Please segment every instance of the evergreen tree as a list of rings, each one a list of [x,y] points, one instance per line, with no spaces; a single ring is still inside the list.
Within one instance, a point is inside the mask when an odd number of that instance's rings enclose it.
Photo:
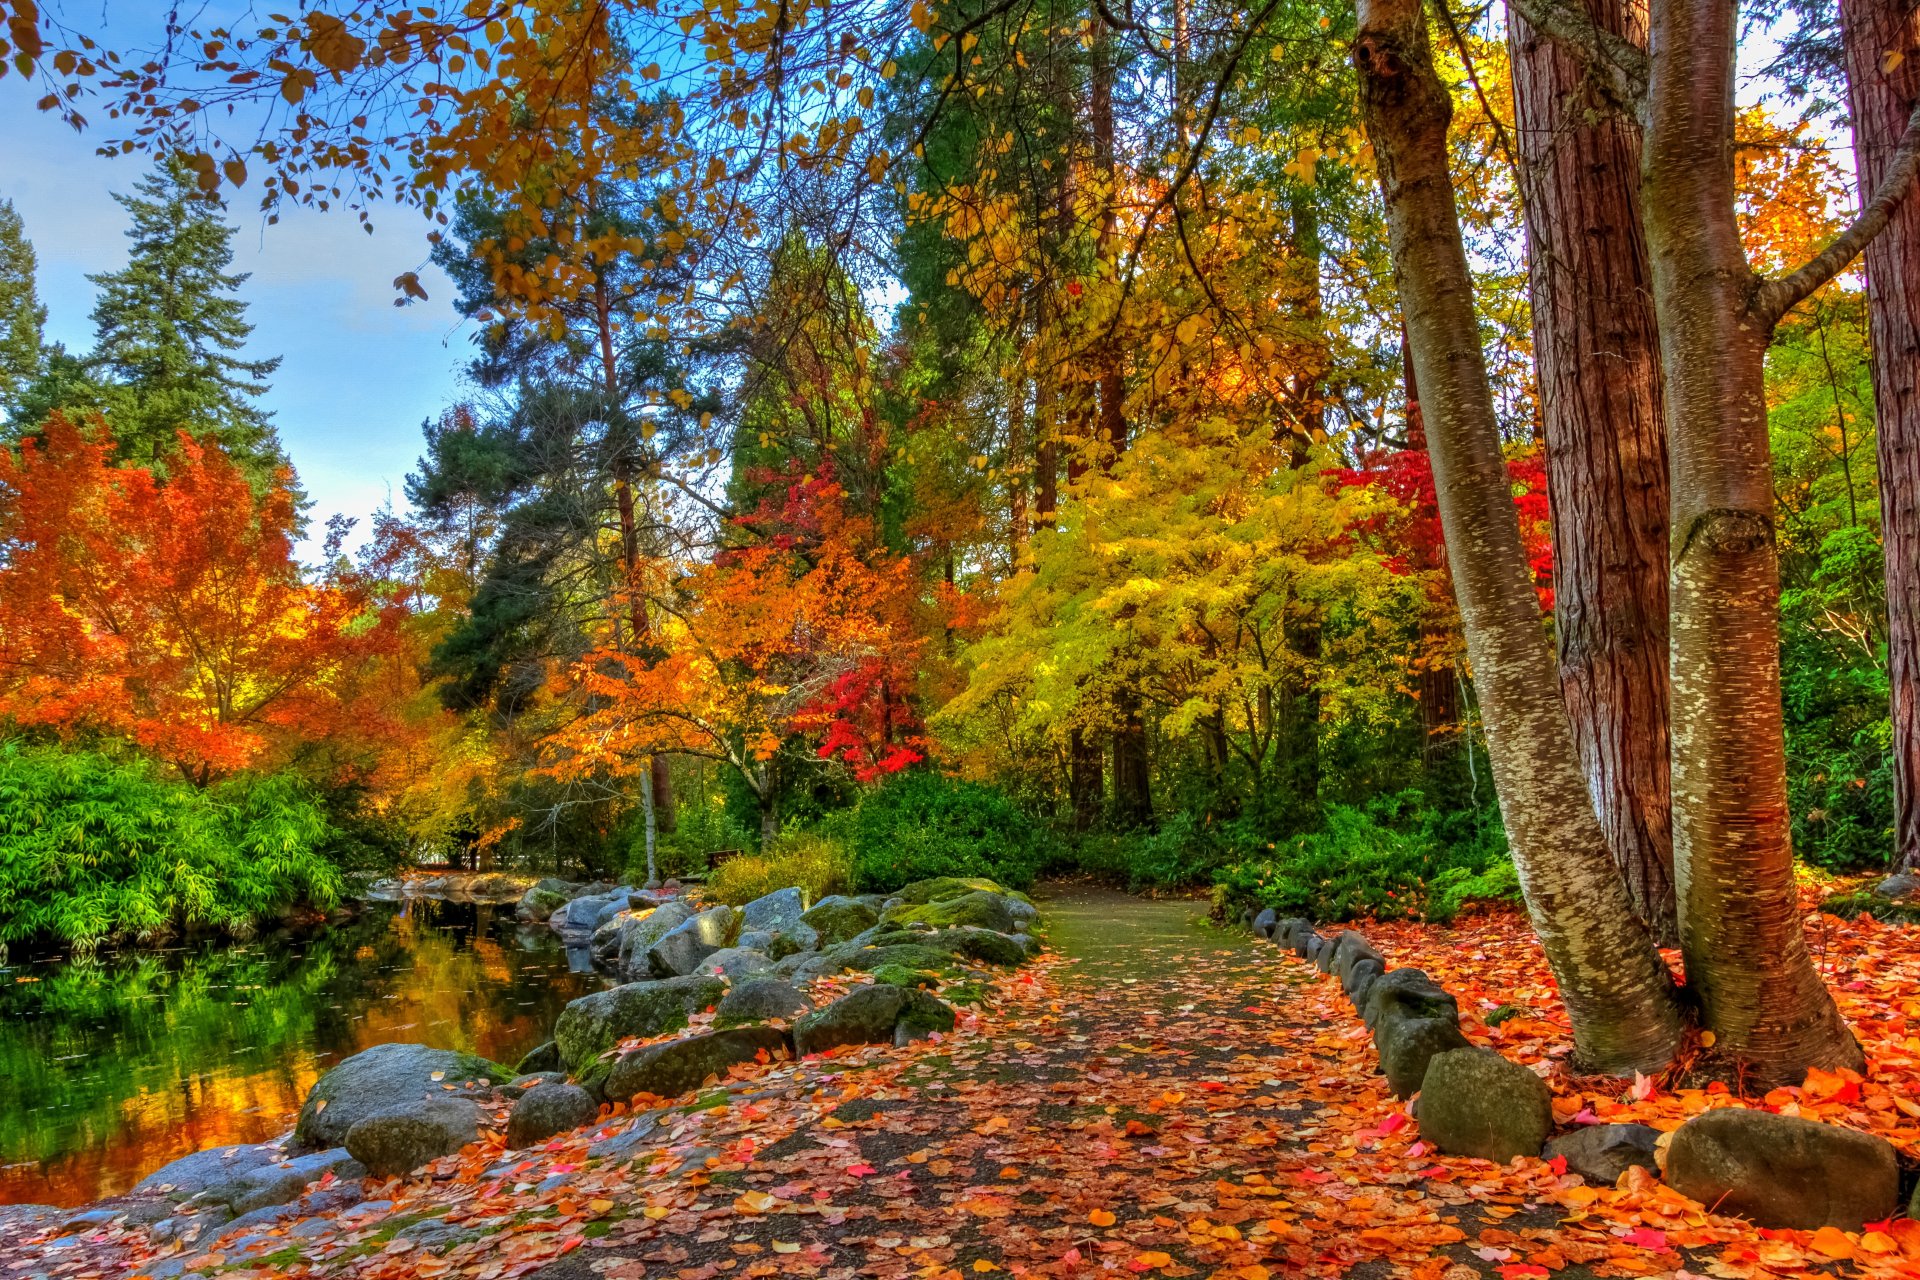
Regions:
[[[19,403],[24,391],[40,373],[43,361],[43,330],[47,310],[39,301],[36,284],[37,259],[31,243],[26,238],[22,222],[10,201],[0,200],[0,410],[9,410]]]
[[[230,272],[232,230],[199,192],[191,172],[177,163],[161,167],[138,184],[133,195],[115,197],[132,216],[130,260],[122,270],[88,277],[102,290],[92,313],[96,329],[95,374],[108,385],[106,407],[125,462],[162,468],[180,430],[220,446],[259,487],[288,464],[267,413],[255,404],[280,359],[248,360],[241,355],[253,327],[245,319],[246,304],[234,295],[249,276]]]

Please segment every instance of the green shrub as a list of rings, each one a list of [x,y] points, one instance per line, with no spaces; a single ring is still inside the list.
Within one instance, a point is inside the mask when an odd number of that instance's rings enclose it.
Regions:
[[[152,939],[186,926],[242,932],[304,900],[330,907],[342,891],[342,874],[321,852],[336,835],[322,808],[298,781],[284,776],[238,778],[202,791],[139,762],[121,762],[90,752],[10,742],[0,745],[0,945],[37,938],[57,939],[85,951],[110,938]]]
[[[852,881],[852,857],[843,843],[817,833],[787,832],[775,839],[764,853],[731,858],[714,871],[708,883],[709,894],[719,901],[739,906],[769,893],[796,885],[805,890],[809,904],[829,895],[850,892]]]
[[[1415,916],[1448,919],[1468,902],[1516,896],[1518,886],[1496,821],[1470,813],[1443,815],[1422,806],[1417,792],[1378,798],[1364,807],[1329,805],[1323,829],[1278,843],[1255,856],[1242,858],[1221,869],[1214,882],[1215,912],[1228,919],[1246,908],[1273,907],[1281,916],[1300,916],[1318,921]]]
[[[946,876],[984,876],[1016,889],[1030,885],[1039,867],[1039,841],[1033,824],[1003,792],[980,784],[950,778],[924,768],[895,776],[863,799],[850,824],[855,885],[863,891],[886,892],[917,880]]]

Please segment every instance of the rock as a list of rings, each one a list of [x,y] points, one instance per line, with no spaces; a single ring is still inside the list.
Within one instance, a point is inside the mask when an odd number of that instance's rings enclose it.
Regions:
[[[1545,1158],[1564,1157],[1567,1169],[1596,1184],[1612,1187],[1629,1167],[1639,1166],[1657,1173],[1656,1145],[1660,1136],[1659,1131],[1643,1123],[1589,1125],[1550,1140],[1543,1151]]]
[[[1892,900],[1901,900],[1909,898],[1920,892],[1920,876],[1902,872],[1887,877],[1877,884],[1872,891],[1875,896]]]
[[[1297,929],[1292,938],[1291,947],[1297,956],[1304,959],[1310,959],[1319,936],[1310,922],[1300,921]]]
[[[762,949],[771,959],[778,960],[797,953],[817,950],[822,944],[821,934],[810,925],[802,921],[797,921],[790,926],[772,931],[768,942]]]
[[[1321,974],[1332,974],[1338,950],[1339,938],[1345,935],[1336,935],[1331,938],[1322,938],[1318,946],[1314,948],[1310,961]]]
[[[333,1213],[360,1200],[361,1191],[357,1180],[353,1183],[307,1192],[283,1204],[261,1206],[237,1217],[222,1225],[222,1231],[251,1231],[316,1215]]]
[[[279,1147],[265,1144],[243,1144],[210,1148],[175,1160],[150,1173],[132,1188],[131,1195],[172,1195],[176,1200],[191,1197],[215,1185],[227,1183],[252,1170],[284,1159],[284,1153]]]
[[[1328,944],[1327,940],[1317,933],[1308,933],[1302,937],[1297,948],[1300,955],[1310,963],[1315,962],[1322,951]]]
[[[568,945],[586,945],[601,922],[601,912],[604,907],[617,902],[621,908],[625,905],[625,891],[577,896],[553,912],[549,919],[550,925]]]
[[[848,897],[834,895],[820,900],[802,916],[802,922],[813,929],[823,945],[846,941],[879,923],[879,914],[871,906]]]
[[[773,892],[756,899],[741,908],[743,927],[748,930],[769,931],[786,928],[799,923],[807,908],[805,893],[800,887],[795,886]]]
[[[375,1177],[403,1176],[434,1160],[454,1153],[478,1139],[479,1109],[469,1098],[442,1097],[394,1106],[357,1120],[346,1134],[347,1150]]]
[[[914,970],[944,970],[953,967],[954,959],[952,953],[932,945],[910,943],[862,948],[842,961],[845,968],[860,972],[869,972],[885,965],[895,965]]]
[[[500,1087],[499,1092],[512,1099],[517,1100],[533,1089],[545,1084],[566,1083],[566,1074],[561,1071],[547,1071],[527,1074],[520,1076]]]
[[[766,954],[777,935],[774,931],[744,929],[736,943],[738,947],[753,950]]]
[[[1253,917],[1250,926],[1253,933],[1263,939],[1271,940],[1279,919],[1276,912],[1270,907],[1261,910]]]
[[[788,983],[772,977],[758,977],[735,985],[720,1002],[716,1010],[715,1027],[722,1027],[766,1021],[772,1019],[790,1019],[810,1011],[814,1007],[797,989]]]
[[[786,1032],[770,1026],[746,1026],[649,1046],[621,1056],[614,1064],[605,1082],[608,1099],[621,1102],[644,1093],[667,1099],[695,1090],[709,1077],[724,1075],[733,1065],[755,1061],[762,1052],[770,1058],[789,1056],[791,1050]]]
[[[443,1217],[434,1216],[419,1220],[405,1226],[391,1236],[394,1241],[406,1241],[419,1250],[438,1252],[481,1237],[483,1233],[476,1228],[446,1221]]]
[[[1271,932],[1271,940],[1284,949],[1297,951],[1296,942],[1313,928],[1311,922],[1299,917],[1290,917],[1278,921]]]
[[[710,977],[693,976],[632,983],[589,994],[568,1003],[555,1024],[555,1038],[562,1064],[577,1073],[623,1038],[654,1036],[686,1026],[690,1015],[718,1002],[725,993],[725,983]]]
[[[801,1019],[794,1028],[794,1047],[799,1056],[817,1054],[845,1044],[893,1044],[897,1027],[904,1022],[912,1028],[950,1031],[954,1024],[954,1010],[935,997],[915,989],[886,984],[877,984],[860,987],[834,1003]]]
[[[706,957],[699,965],[700,972],[728,979],[733,982],[765,973],[771,966],[771,960],[762,952],[742,947],[732,947],[720,950]]]
[[[1399,1016],[1386,1020],[1374,1030],[1383,1073],[1396,1097],[1406,1098],[1421,1090],[1432,1059],[1443,1053],[1471,1047],[1454,1020],[1438,1017]],[[1536,1154],[1541,1144],[1537,1140],[1532,1149]],[[1384,978],[1375,982],[1376,988]]]
[[[1362,1007],[1374,983],[1383,973],[1383,962],[1375,958],[1363,956],[1355,960],[1348,968],[1343,980],[1343,989],[1356,1009]]]
[[[1380,1021],[1393,1017],[1441,1018],[1457,1023],[1459,1015],[1455,998],[1437,985],[1424,971],[1417,969],[1396,969],[1385,972],[1370,988],[1362,1013],[1363,1022],[1378,1033]]]
[[[514,1105],[508,1119],[507,1142],[509,1147],[519,1148],[542,1142],[560,1133],[579,1128],[594,1121],[599,1113],[599,1105],[586,1090],[567,1083],[544,1083],[530,1090]]]
[[[295,1139],[301,1146],[325,1148],[342,1146],[347,1130],[361,1118],[392,1106],[446,1093],[442,1086],[483,1080],[503,1082],[521,1073],[470,1054],[413,1044],[393,1043],[374,1046],[346,1059],[319,1079],[309,1092],[296,1123]]]
[[[944,901],[974,892],[1004,893],[1001,887],[989,879],[978,877],[937,877],[908,884],[891,896],[905,904],[920,905]]]
[[[935,929],[965,926],[982,928],[1002,933],[1010,933],[1016,920],[1006,898],[997,892],[976,890],[942,900],[920,905],[903,905],[886,910],[879,919],[881,924],[897,928],[923,924]]]
[[[228,1182],[210,1186],[193,1201],[195,1208],[213,1204],[223,1205],[233,1214],[242,1215],[265,1206],[285,1204],[299,1196],[307,1187],[331,1174],[339,1181],[356,1181],[366,1176],[366,1168],[346,1148],[332,1148],[251,1170]]]
[[[613,961],[619,953],[621,937],[625,921],[631,918],[630,913],[621,911],[597,926],[592,935],[588,945],[591,954],[596,962],[605,963]]]
[[[1421,1137],[1443,1152],[1505,1163],[1520,1155],[1538,1156],[1553,1123],[1550,1089],[1534,1072],[1486,1048],[1468,1047],[1433,1054],[1427,1066],[1417,1108]]]
[[[1357,931],[1348,930],[1340,934],[1335,940],[1330,971],[1344,980],[1350,966],[1360,960],[1369,959],[1378,962],[1383,972],[1386,968],[1386,958]]]
[[[1743,1108],[1720,1108],[1697,1115],[1674,1132],[1666,1154],[1665,1179],[1670,1187],[1720,1213],[1745,1217],[1764,1228],[1812,1230],[1829,1225],[1849,1232],[1890,1216],[1898,1206],[1899,1171],[1893,1147],[1885,1140],[1856,1130]]]
[[[38,1230],[51,1228],[60,1216],[69,1211],[55,1206],[30,1203],[0,1205],[0,1232],[18,1242],[22,1236],[32,1234]]]
[[[919,970],[912,970],[899,965],[888,964],[879,966],[871,972],[875,982],[937,990],[940,984],[938,977]]]
[[[921,945],[933,946],[972,961],[999,966],[1018,966],[1040,950],[1039,940],[1029,935],[1014,936],[982,928],[970,927],[955,927],[941,930],[921,939]]]
[[[648,952],[661,938],[694,917],[695,911],[686,902],[675,900],[653,909],[629,913],[622,917],[616,954],[616,967],[622,975],[634,980],[643,980],[653,976]]]
[[[519,892],[518,881],[512,876],[498,872],[484,874],[474,877],[467,885],[467,892],[476,899],[500,900],[511,897]]]
[[[740,915],[730,907],[720,905],[700,913],[664,934],[646,952],[654,975],[663,978],[688,975],[695,972],[709,956],[731,945],[740,933]]]
[[[557,1042],[553,1040],[549,1040],[531,1050],[520,1059],[515,1068],[516,1077],[547,1072],[560,1071],[564,1069]]]

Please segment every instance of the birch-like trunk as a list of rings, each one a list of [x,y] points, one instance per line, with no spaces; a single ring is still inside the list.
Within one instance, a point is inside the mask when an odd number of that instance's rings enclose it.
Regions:
[[[1920,870],[1920,201],[1909,199],[1894,211],[1886,229],[1865,250],[1883,541],[1885,552],[1895,796],[1895,857],[1899,868]],[[1920,10],[1900,0],[1844,0],[1841,11],[1855,160],[1863,204],[1882,183],[1920,94]]]
[[[1579,53],[1537,31],[1511,7],[1508,23],[1538,385],[1544,427],[1554,555],[1555,621],[1562,690],[1596,810],[1635,907],[1663,945],[1677,945],[1670,822],[1667,578],[1669,500],[1658,341],[1639,206],[1640,128],[1604,98]],[[1645,48],[1647,26],[1645,0],[1574,0],[1600,28]]]
[[[1529,910],[1572,1019],[1576,1056],[1587,1069],[1616,1072],[1655,1069],[1670,1060],[1681,1036],[1682,1018],[1669,973],[1631,906],[1589,799],[1523,548],[1499,441],[1448,160],[1449,93],[1434,71],[1420,0],[1357,0],[1359,28],[1354,50],[1364,124],[1374,148],[1386,207],[1392,261],[1418,385],[1448,554],[1507,832]]]
[[[1671,651],[1673,837],[1679,922],[1689,984],[1717,1041],[1715,1052],[1745,1065],[1759,1084],[1798,1083],[1809,1067],[1860,1066],[1863,1056],[1814,968],[1806,946],[1790,841],[1779,661],[1779,586],[1763,359],[1777,318],[1745,256],[1735,216],[1734,155],[1736,9],[1732,0],[1658,0],[1652,11],[1651,72],[1643,163],[1643,206],[1661,345],[1672,484]]]

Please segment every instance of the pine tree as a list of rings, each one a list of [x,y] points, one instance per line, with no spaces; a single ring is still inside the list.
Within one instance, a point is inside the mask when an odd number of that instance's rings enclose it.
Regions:
[[[248,360],[240,355],[253,328],[245,319],[246,303],[234,295],[249,276],[229,272],[233,231],[200,194],[190,170],[167,164],[137,184],[134,194],[115,197],[132,216],[130,260],[121,271],[88,277],[102,290],[92,313],[96,329],[95,374],[110,386],[107,409],[123,462],[161,468],[182,429],[199,441],[217,443],[259,487],[288,465],[269,417],[255,402],[280,359]]]
[[[36,284],[37,259],[32,245],[26,238],[22,222],[10,201],[0,200],[0,411],[8,411],[19,403],[23,392],[40,373],[43,361],[43,330],[47,310],[39,301]]]

